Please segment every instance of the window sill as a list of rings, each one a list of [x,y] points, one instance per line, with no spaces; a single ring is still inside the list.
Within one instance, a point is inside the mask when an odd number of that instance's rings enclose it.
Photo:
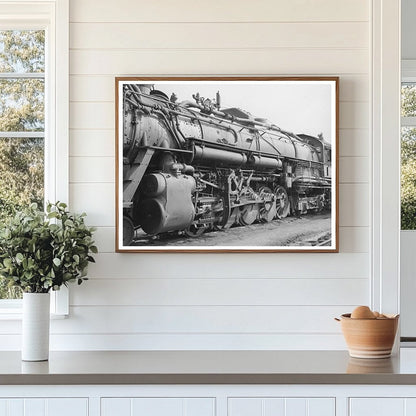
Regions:
[[[67,287],[63,286],[60,290],[56,291],[51,291],[51,306],[50,311],[52,320],[60,319],[64,319],[69,316],[69,292]],[[9,320],[22,320],[22,299],[0,299],[0,321]]]
[[[17,311],[16,310],[2,309],[0,312],[0,321],[6,321],[4,320],[14,321],[18,321],[22,320],[22,316],[23,314],[21,310]],[[70,316],[67,314],[59,314],[51,313],[50,315],[50,319],[53,320],[59,320],[66,319]]]

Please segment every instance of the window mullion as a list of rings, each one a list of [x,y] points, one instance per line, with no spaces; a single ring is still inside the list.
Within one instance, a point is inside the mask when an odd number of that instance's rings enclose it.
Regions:
[[[412,127],[416,126],[416,117],[402,117],[401,120],[401,126],[404,127]]]
[[[15,132],[11,132],[5,131],[7,132],[0,132],[0,138],[44,138],[45,136],[45,132],[43,131],[33,131]]]
[[[0,79],[45,79],[45,73],[1,73],[0,71]]]

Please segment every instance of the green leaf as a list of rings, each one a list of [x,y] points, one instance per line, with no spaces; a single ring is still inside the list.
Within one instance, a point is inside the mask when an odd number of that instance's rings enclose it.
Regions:
[[[71,219],[67,219],[64,223],[65,226],[70,227],[74,226],[74,223]]]
[[[57,288],[70,281],[82,282],[87,270],[88,263],[95,260],[88,254],[98,252],[92,237],[93,230],[85,225],[83,217],[79,215],[68,212],[64,204],[49,204],[49,214],[53,213],[51,217],[57,216],[58,221],[51,223],[37,207],[28,204],[19,211],[9,217],[0,228],[0,280],[5,279],[5,286],[12,285],[17,286],[27,292],[46,292],[52,288]],[[2,179],[0,175],[0,202],[2,193],[1,183]],[[1,140],[0,142],[0,168],[1,166]],[[0,281],[0,297],[2,294]]]

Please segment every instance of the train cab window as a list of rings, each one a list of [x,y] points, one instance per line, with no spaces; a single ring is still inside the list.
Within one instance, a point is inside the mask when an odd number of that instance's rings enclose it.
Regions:
[[[326,159],[327,162],[331,162],[331,149],[330,149],[326,147],[325,149]]]

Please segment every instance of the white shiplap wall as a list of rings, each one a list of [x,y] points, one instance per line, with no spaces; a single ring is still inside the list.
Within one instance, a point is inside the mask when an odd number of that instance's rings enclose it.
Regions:
[[[187,0],[168,1],[120,0],[70,0],[70,204],[72,210],[88,212],[88,222],[98,227],[97,236],[100,253],[96,256],[97,264],[90,268],[90,280],[70,293],[70,318],[52,323],[52,349],[185,349],[192,348],[227,349],[231,348],[264,349],[344,348],[344,342],[333,317],[350,310],[357,304],[369,304],[370,166],[369,100],[371,11],[370,0],[266,0],[259,2],[244,0],[202,2]],[[114,254],[115,195],[114,174],[114,77],[130,75],[339,75],[340,82],[340,254]],[[19,325],[10,325],[10,334],[19,334]]]

